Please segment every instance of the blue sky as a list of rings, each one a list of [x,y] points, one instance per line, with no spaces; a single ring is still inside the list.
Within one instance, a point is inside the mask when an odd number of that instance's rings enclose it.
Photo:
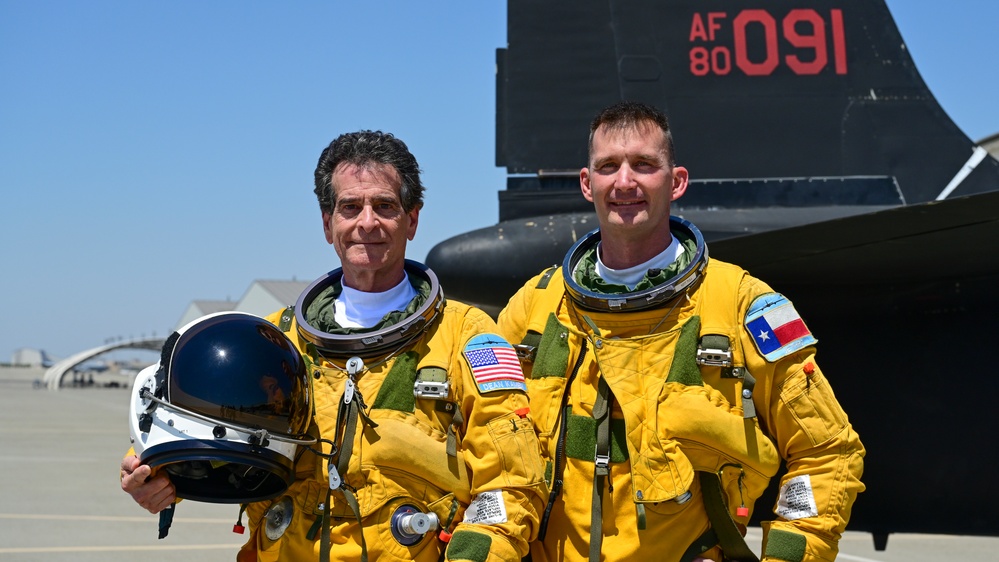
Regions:
[[[324,240],[310,182],[319,151],[338,133],[363,128],[390,130],[406,141],[421,163],[428,192],[410,257],[422,260],[433,245],[454,235],[498,222],[497,191],[505,186],[505,170],[494,165],[494,51],[506,43],[506,3],[490,0],[467,2],[422,1],[168,2],[0,0],[0,311],[0,362],[22,347],[42,348],[62,357],[115,338],[169,333],[192,299],[239,299],[254,279],[313,279],[339,264]],[[947,113],[974,140],[999,132],[999,62],[994,57],[999,4],[990,0],[888,0],[888,4],[923,77]]]

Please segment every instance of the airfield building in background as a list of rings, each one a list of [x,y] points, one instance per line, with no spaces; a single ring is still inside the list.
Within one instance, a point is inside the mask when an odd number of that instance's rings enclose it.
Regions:
[[[204,315],[226,311],[246,312],[262,317],[296,303],[298,297],[307,286],[307,282],[292,280],[254,280],[240,300],[192,300],[176,324],[167,333],[177,330],[192,321]],[[10,364],[16,366],[52,368],[61,364],[60,368],[64,373],[85,371],[99,365],[105,370],[110,362],[99,361],[99,357],[114,351],[129,349],[143,349],[157,351],[166,336],[154,336],[126,340],[119,337],[117,341],[109,340],[103,344],[87,350],[82,350],[65,359],[49,356],[44,348],[21,348],[14,351],[10,359]],[[134,360],[130,360],[127,372],[135,371]],[[46,375],[46,379],[63,379],[63,375]],[[154,356],[148,354],[150,362],[155,360]],[[63,384],[57,381],[56,386]]]

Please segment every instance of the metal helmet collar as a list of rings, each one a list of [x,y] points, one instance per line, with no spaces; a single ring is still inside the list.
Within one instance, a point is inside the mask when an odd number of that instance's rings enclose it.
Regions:
[[[295,307],[295,312],[299,335],[317,347],[321,353],[339,356],[368,358],[377,357],[402,348],[418,338],[428,326],[434,322],[443,310],[445,301],[437,276],[426,266],[413,260],[405,260],[405,269],[408,275],[422,278],[430,284],[430,294],[417,311],[399,323],[373,331],[354,334],[332,334],[316,328],[306,321],[305,313],[314,299],[330,286],[341,280],[343,273],[342,268],[338,268],[315,280],[301,294]]]
[[[599,243],[601,237],[599,229],[593,230],[582,237],[567,253],[563,263],[563,277],[567,293],[574,303],[585,309],[596,311],[625,312],[651,309],[664,306],[683,293],[700,279],[708,262],[707,247],[700,231],[691,222],[671,215],[670,219],[671,231],[680,231],[695,240],[697,248],[696,253],[687,267],[667,282],[641,291],[617,294],[607,294],[591,291],[575,281],[572,274],[574,268],[584,254]]]

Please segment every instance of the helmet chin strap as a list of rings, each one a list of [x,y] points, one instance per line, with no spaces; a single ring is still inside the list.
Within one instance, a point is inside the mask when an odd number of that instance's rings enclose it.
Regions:
[[[176,502],[159,512],[158,531],[158,539],[163,539],[167,536],[174,517]]]

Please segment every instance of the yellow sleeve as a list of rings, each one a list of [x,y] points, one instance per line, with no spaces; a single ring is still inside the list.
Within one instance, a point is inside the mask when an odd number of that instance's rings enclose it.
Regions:
[[[754,401],[761,424],[775,441],[781,456],[786,462],[787,472],[780,481],[779,500],[774,509],[777,520],[764,523],[763,560],[793,562],[832,561],[836,559],[839,539],[846,528],[856,496],[865,489],[861,479],[865,449],[815,359],[815,345],[808,346],[770,362],[760,352],[748,330],[742,330],[742,344],[749,372],[756,378]],[[752,279],[744,305],[770,288]]]
[[[498,333],[512,344],[519,344],[522,340],[527,331],[527,326],[530,319],[531,299],[535,292],[535,288],[540,278],[544,274],[539,274],[530,280],[510,298],[507,304],[499,314],[497,319]]]
[[[453,534],[447,549],[447,560],[502,561],[517,562],[528,553],[528,543],[536,538],[539,524],[539,514],[543,509],[546,494],[540,450],[530,415],[527,394],[520,388],[492,389],[477,384],[476,374],[463,354],[452,363],[457,367],[451,379],[461,387],[456,389],[464,422],[460,441],[471,477],[473,501]],[[508,344],[496,335],[496,326],[484,312],[469,308],[461,327],[460,345],[455,347],[455,352],[460,355],[476,336],[490,335],[499,347]],[[514,357],[513,363],[519,373],[519,364]]]
[[[838,542],[849,521],[852,506],[858,493],[865,489],[861,479],[865,449],[836,398],[830,385],[815,362],[813,349],[807,349],[775,365],[779,384],[774,386],[766,416],[766,423],[775,438],[788,470],[780,481],[780,498],[775,509],[778,519],[765,527],[764,547],[767,560],[807,561],[818,560],[835,560],[838,550]]]

